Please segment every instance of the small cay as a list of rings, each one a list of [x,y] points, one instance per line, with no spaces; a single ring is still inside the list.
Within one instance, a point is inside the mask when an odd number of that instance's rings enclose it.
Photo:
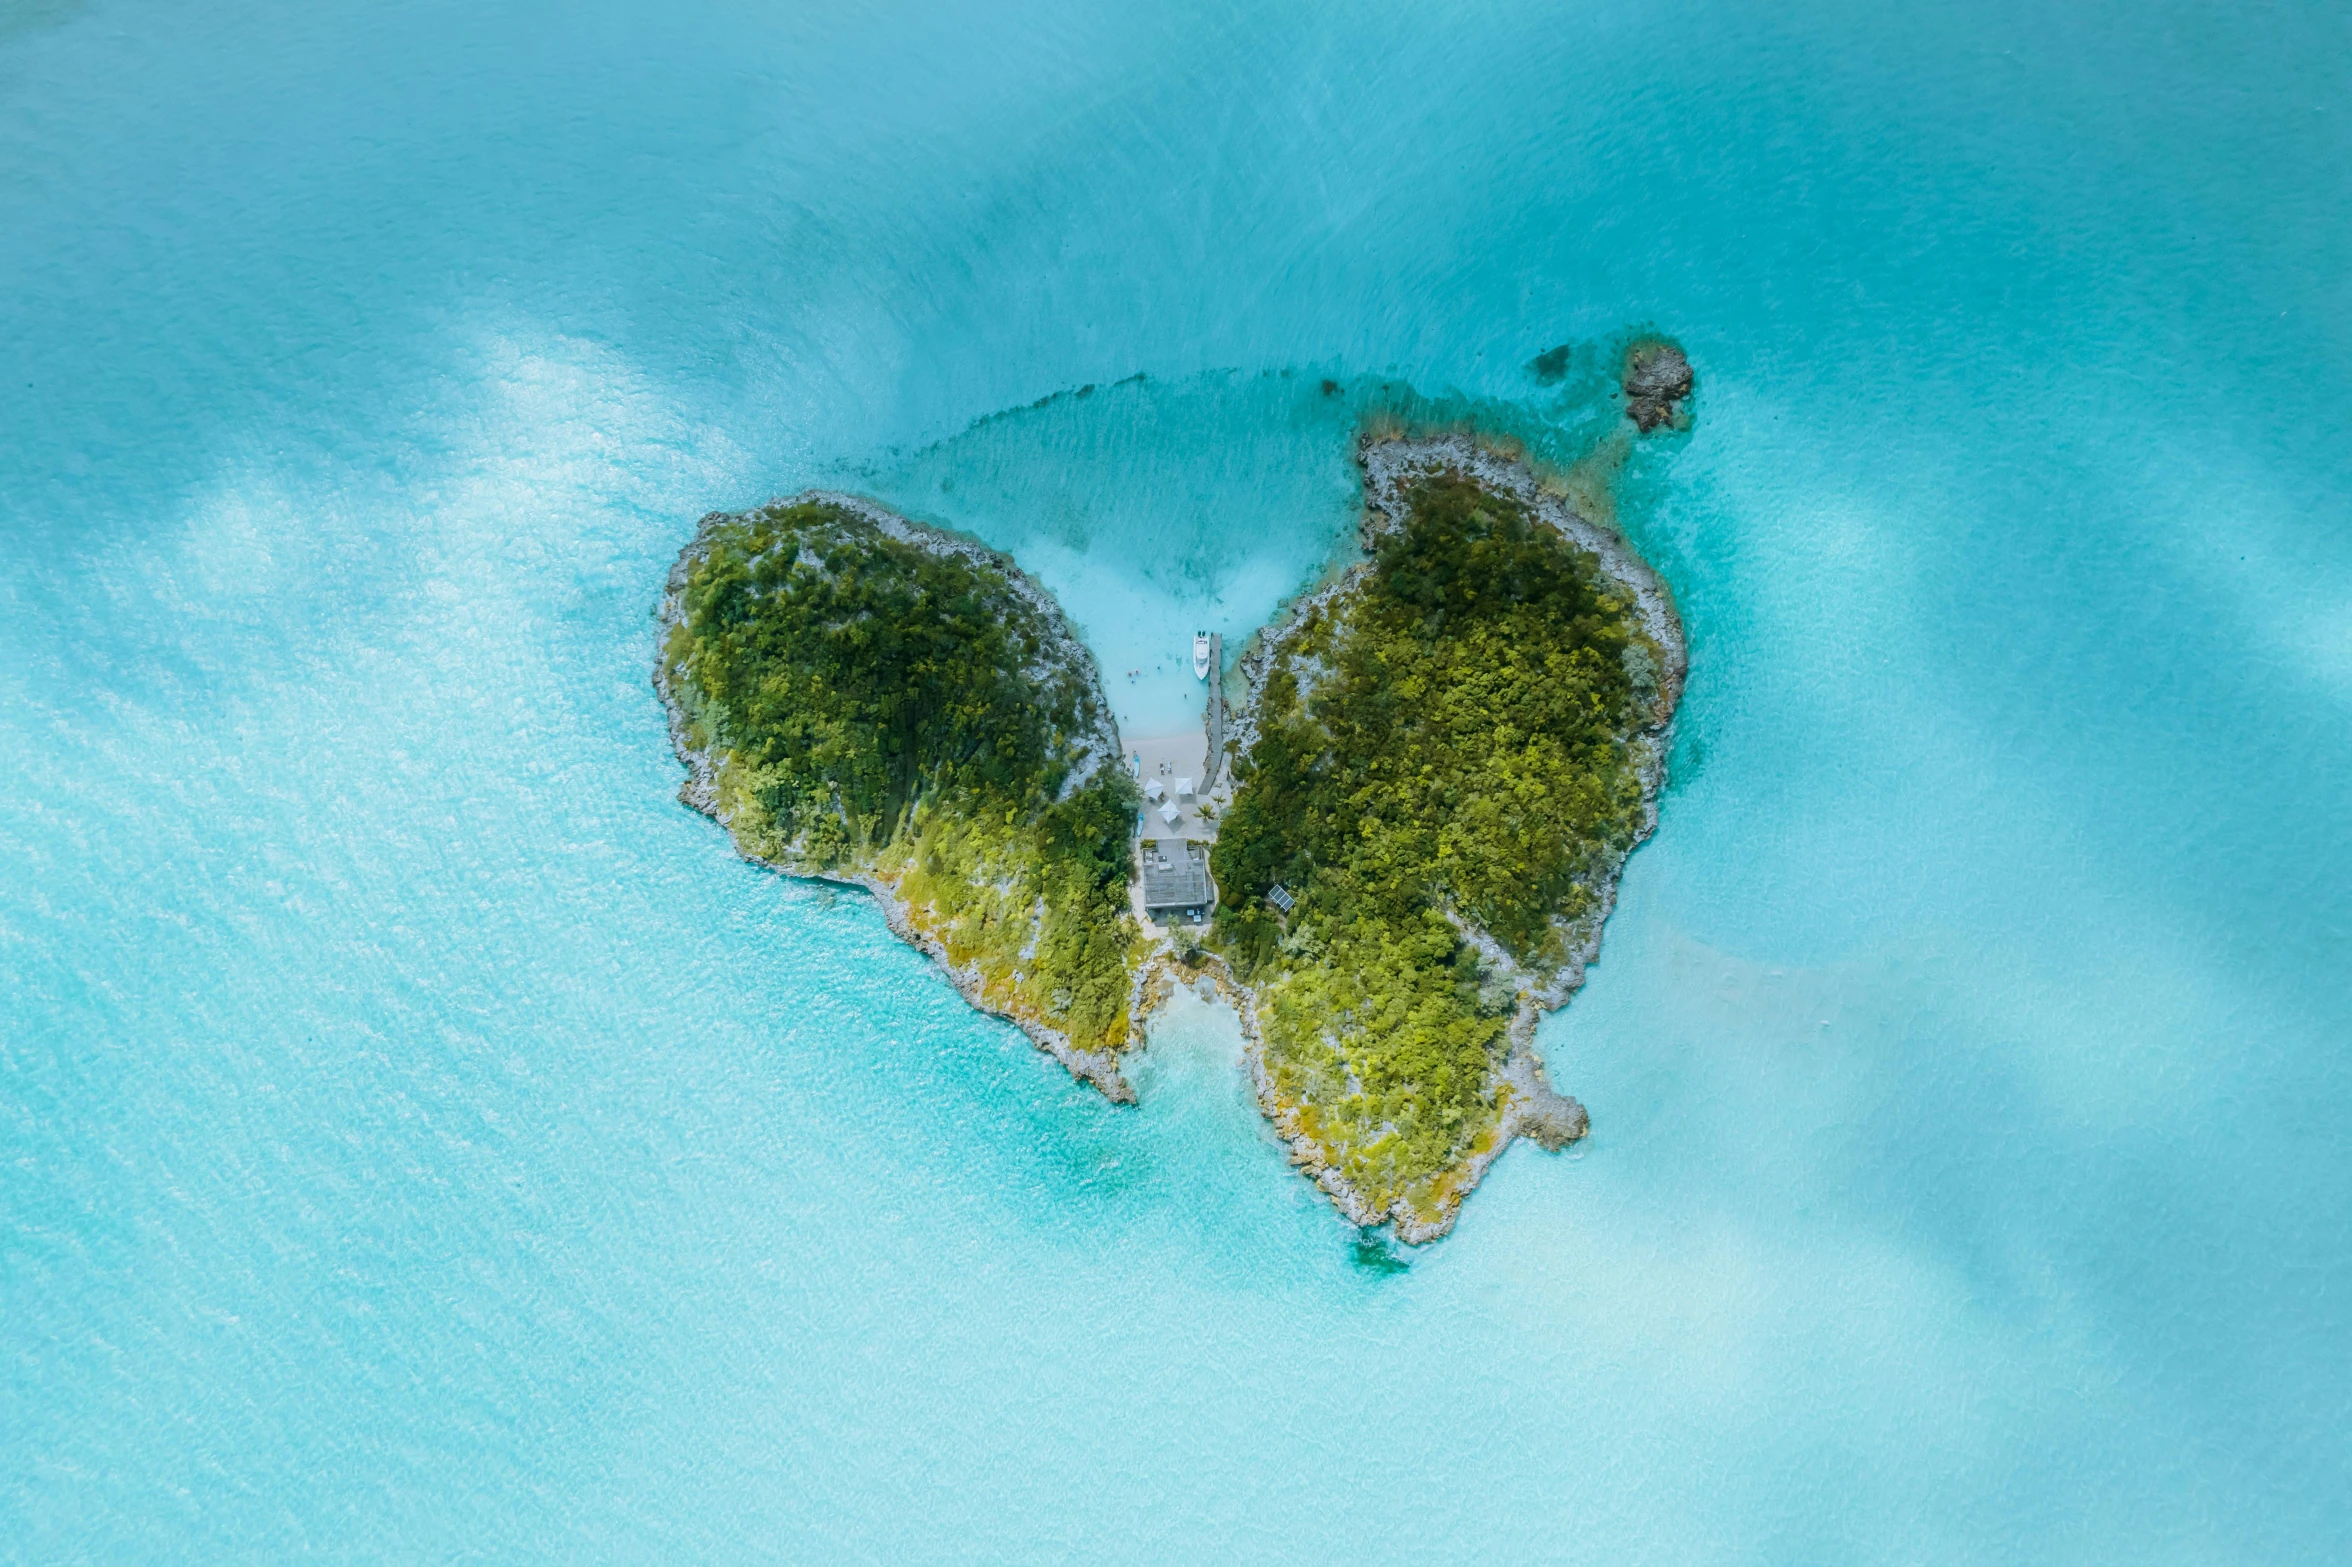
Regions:
[[[1119,1065],[1149,1011],[1180,981],[1214,982],[1240,1011],[1259,1100],[1298,1162],[1355,1222],[1419,1243],[1444,1235],[1487,1166],[1519,1135],[1554,1150],[1586,1134],[1584,1108],[1552,1089],[1534,1043],[1537,1019],[1576,992],[1598,947],[1627,855],[1655,828],[1666,746],[1687,659],[1667,590],[1629,546],[1527,466],[1470,436],[1363,439],[1364,557],[1298,604],[1241,657],[1248,696],[1228,713],[1214,667],[1210,713],[1214,907],[1207,929],[1142,925],[1131,901],[1143,794],[1125,761],[1093,659],[1049,596],[1001,553],[846,495],[812,492],[747,513],[708,515],[669,575],[655,676],[688,777],[680,798],[725,826],[740,854],[790,873],[855,883],[877,895],[895,932],[929,952],[974,1005],[1006,1018],[1114,1101],[1134,1098]],[[1680,428],[1692,377],[1678,349],[1645,339],[1625,359],[1626,421],[1638,429]]]

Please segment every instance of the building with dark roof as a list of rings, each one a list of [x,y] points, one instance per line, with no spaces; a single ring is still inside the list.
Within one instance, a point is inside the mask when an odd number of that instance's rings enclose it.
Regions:
[[[1176,919],[1198,921],[1206,916],[1216,897],[1207,868],[1207,845],[1190,841],[1145,839],[1140,847],[1145,912],[1156,920]]]

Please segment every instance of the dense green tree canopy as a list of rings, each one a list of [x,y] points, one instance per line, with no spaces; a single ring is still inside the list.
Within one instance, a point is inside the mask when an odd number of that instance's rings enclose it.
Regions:
[[[853,847],[888,840],[906,810],[925,794],[963,794],[1032,814],[1056,798],[1077,756],[1079,737],[1098,721],[1094,698],[1075,671],[1045,656],[1052,636],[1044,618],[995,565],[892,538],[867,518],[818,502],[763,511],[713,536],[687,590],[685,623],[695,642],[694,670],[704,697],[724,707],[732,748],[771,775],[762,799],[786,838],[833,817]]]

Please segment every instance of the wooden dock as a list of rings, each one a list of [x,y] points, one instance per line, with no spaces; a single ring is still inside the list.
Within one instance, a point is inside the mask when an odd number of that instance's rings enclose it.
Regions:
[[[1221,633],[1210,633],[1210,664],[1206,712],[1207,754],[1201,777],[1200,795],[1205,796],[1215,787],[1224,763],[1225,714]]]

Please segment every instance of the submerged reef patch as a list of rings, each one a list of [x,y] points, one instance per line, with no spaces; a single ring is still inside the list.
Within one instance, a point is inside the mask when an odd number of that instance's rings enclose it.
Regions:
[[[1574,349],[1574,344],[1563,343],[1541,352],[1529,360],[1525,369],[1539,384],[1549,386],[1558,384],[1566,377]]]

